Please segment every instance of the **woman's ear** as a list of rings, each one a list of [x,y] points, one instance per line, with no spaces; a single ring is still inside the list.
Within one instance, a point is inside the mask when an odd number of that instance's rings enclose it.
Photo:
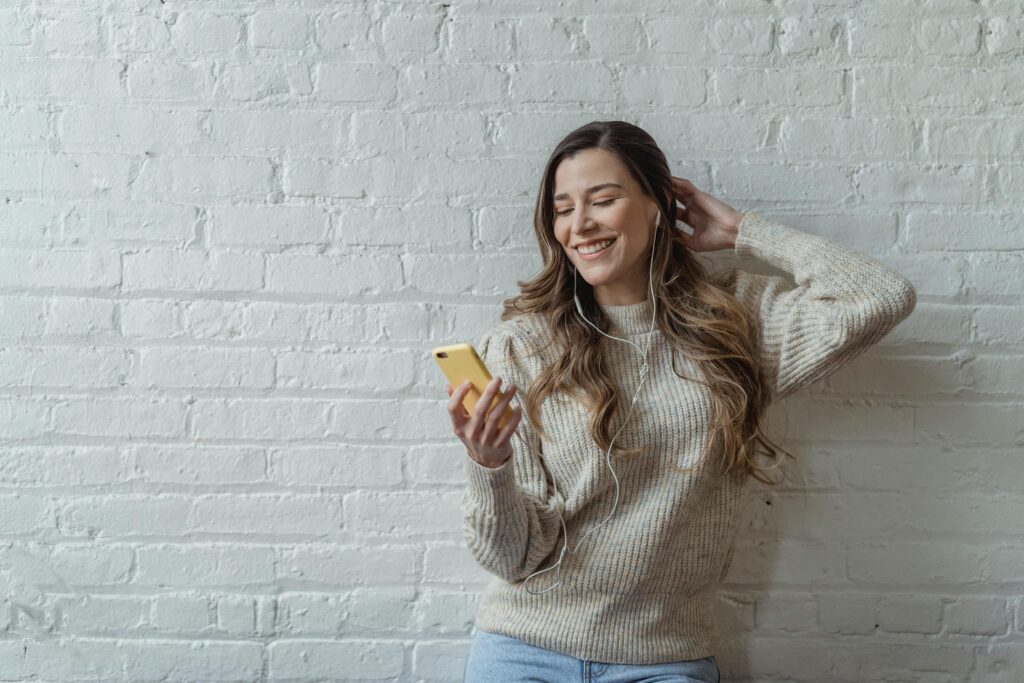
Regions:
[[[672,214],[664,218],[670,225],[674,225],[674,212],[676,208],[676,201],[674,193],[670,190],[666,190],[664,206],[668,207]]]
[[[662,206],[655,201],[651,203],[654,203],[655,212],[649,223],[652,227],[652,228],[661,222],[662,218]]]

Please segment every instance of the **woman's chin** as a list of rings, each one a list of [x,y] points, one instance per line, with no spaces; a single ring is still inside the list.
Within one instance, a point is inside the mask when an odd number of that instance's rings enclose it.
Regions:
[[[585,272],[581,271],[584,280],[592,287],[606,285],[615,279],[606,269],[592,267]]]
[[[576,265],[577,270],[582,274],[585,274],[586,279],[593,284],[592,279],[595,278],[602,280],[608,279],[608,276],[615,271],[615,262],[601,260],[594,262],[584,262]]]

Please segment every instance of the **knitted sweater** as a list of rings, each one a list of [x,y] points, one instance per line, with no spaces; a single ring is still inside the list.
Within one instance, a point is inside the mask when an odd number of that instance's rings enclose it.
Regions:
[[[723,476],[717,470],[718,449],[698,461],[712,413],[708,389],[673,373],[668,343],[655,327],[650,346],[649,375],[629,421],[614,443],[629,448],[649,442],[649,451],[632,461],[611,460],[619,481],[619,499],[613,516],[571,553],[584,534],[610,515],[616,488],[604,454],[589,434],[589,417],[577,402],[552,396],[541,405],[541,418],[553,441],[542,444],[524,413],[516,430],[533,448],[512,437],[512,456],[500,467],[488,468],[466,456],[467,487],[460,503],[467,546],[478,563],[492,576],[478,607],[474,626],[579,658],[604,662],[642,664],[695,659],[714,655],[719,634],[714,612],[716,588],[729,569],[746,477],[735,473]],[[776,401],[830,374],[880,340],[915,308],[916,292],[910,280],[880,262],[815,235],[787,227],[748,210],[741,218],[734,247],[736,255],[761,259],[793,275],[795,287],[784,278],[739,271],[732,293],[757,316],[760,332],[757,346]],[[474,344],[492,374],[523,392],[556,351],[541,316],[527,315],[496,323]],[[652,315],[649,301],[628,305],[600,305],[613,324],[606,332],[646,347]],[[640,380],[641,354],[630,344],[609,339],[609,367],[615,387],[631,398]],[[530,578],[529,589],[536,594],[560,579],[559,585],[537,596],[525,590],[523,578],[557,563],[564,542],[560,510],[570,538],[561,566]],[[701,372],[695,363],[677,353],[677,369],[686,376]],[[626,417],[623,412],[609,433],[614,435]],[[669,465],[694,468],[686,474],[672,470]]]

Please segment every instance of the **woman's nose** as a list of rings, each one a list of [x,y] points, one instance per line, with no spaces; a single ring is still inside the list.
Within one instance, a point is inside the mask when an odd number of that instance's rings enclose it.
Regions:
[[[579,211],[574,211],[573,219],[571,227],[572,234],[577,235],[583,232],[589,223],[589,218],[584,209]]]

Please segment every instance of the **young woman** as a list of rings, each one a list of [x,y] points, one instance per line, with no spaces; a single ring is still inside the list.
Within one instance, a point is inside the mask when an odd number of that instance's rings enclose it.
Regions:
[[[648,133],[628,122],[590,122],[566,136],[545,165],[533,225],[544,267],[506,303],[500,320],[475,345],[494,377],[471,416],[461,404],[469,386],[448,387],[448,410],[454,432],[465,446],[468,484],[461,505],[467,544],[475,559],[493,576],[478,607],[465,681],[718,681],[714,592],[730,566],[743,489],[750,476],[771,484],[756,460],[755,443],[773,460],[779,452],[759,430],[769,404],[827,376],[877,342],[914,309],[917,294],[909,280],[876,260],[749,211],[742,213],[670,173],[665,156]],[[794,281],[732,269],[710,275],[692,253],[725,249],[766,261],[791,273]],[[524,398],[503,430],[498,418],[519,393]]]

